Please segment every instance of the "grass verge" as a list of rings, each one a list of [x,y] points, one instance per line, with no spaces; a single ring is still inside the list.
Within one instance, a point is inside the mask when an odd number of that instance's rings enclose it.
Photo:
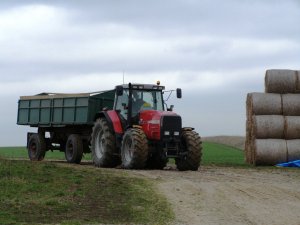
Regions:
[[[173,214],[165,198],[156,193],[154,184],[144,179],[129,176],[125,171],[117,170],[97,169],[93,167],[85,167],[47,162],[42,162],[16,161],[0,159],[0,224],[91,224],[95,223],[114,224],[165,224],[173,220]]]

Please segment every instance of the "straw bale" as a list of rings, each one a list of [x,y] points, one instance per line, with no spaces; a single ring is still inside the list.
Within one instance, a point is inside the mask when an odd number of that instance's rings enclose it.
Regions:
[[[256,139],[254,143],[255,159],[254,165],[275,165],[279,163],[286,162],[287,160],[287,150],[286,141],[282,139]]]
[[[278,93],[282,94],[287,93],[295,93],[300,90],[298,90],[298,77],[296,71],[290,70],[281,70],[275,69],[277,70],[268,70],[266,71],[265,80],[265,92],[268,93]]]
[[[285,139],[300,139],[300,116],[286,116],[285,119],[285,132],[284,130],[285,135]]]
[[[247,96],[247,103],[246,101],[247,107],[247,119],[251,119],[252,115],[282,115],[282,102],[281,95],[279,94],[253,93],[249,93]]]
[[[294,139],[296,140],[288,140],[287,143],[287,152],[288,156],[287,157],[287,161],[289,161],[300,160],[300,140],[298,139]]]
[[[246,130],[245,147],[244,151],[245,157],[245,161],[250,164],[252,164],[251,155],[251,126],[250,128],[251,124],[251,121],[247,120],[246,123]]]
[[[253,116],[253,128],[252,135],[256,137],[254,138],[261,139],[269,139],[267,138],[276,139],[283,139],[284,137],[284,131],[285,121],[283,116],[277,115],[260,115],[258,116]]]
[[[282,97],[282,101],[283,115],[288,116],[300,116],[300,94],[283,94]]]
[[[251,120],[247,120],[246,127],[246,132],[245,149],[245,153],[246,162],[250,164],[253,164],[254,162],[254,158],[253,143],[255,139],[255,138],[253,134],[253,123],[252,118],[251,116]]]

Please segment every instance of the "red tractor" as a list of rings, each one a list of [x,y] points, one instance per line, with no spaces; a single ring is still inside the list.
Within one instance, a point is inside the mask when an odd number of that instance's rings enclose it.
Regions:
[[[164,86],[148,84],[130,84],[116,86],[115,91],[115,97],[113,110],[104,109],[96,115],[91,137],[91,148],[93,163],[98,167],[114,167],[121,164],[123,168],[130,169],[140,169],[144,168],[161,169],[165,167],[169,158],[174,158],[177,166],[178,170],[198,170],[202,156],[201,137],[190,127],[182,127],[182,121],[180,116],[172,111],[173,107],[167,108],[163,98]],[[181,98],[181,89],[176,89],[177,98]]]

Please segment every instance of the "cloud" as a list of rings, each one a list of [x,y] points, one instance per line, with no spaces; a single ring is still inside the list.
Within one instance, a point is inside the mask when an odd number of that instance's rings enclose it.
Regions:
[[[183,100],[171,98],[169,105],[174,103],[187,124],[194,125],[205,135],[218,134],[244,134],[245,96],[247,92],[263,91],[264,71],[269,68],[278,68],[299,69],[300,47],[300,31],[295,24],[300,18],[299,2],[295,0],[282,1],[276,0],[254,1],[188,0],[143,1],[132,0],[100,1],[93,0],[81,1],[61,1],[57,0],[47,1],[28,1],[12,0],[0,2],[0,70],[1,78],[0,87],[1,103],[9,107],[3,112],[6,116],[5,127],[15,123],[17,98],[21,95],[31,95],[43,92],[87,92],[110,89],[122,82],[124,73],[126,82],[155,83],[158,79],[168,89],[183,88]],[[20,129],[16,126],[10,128],[11,132],[18,134],[18,140],[25,128]],[[14,143],[14,139],[0,138],[0,143]]]

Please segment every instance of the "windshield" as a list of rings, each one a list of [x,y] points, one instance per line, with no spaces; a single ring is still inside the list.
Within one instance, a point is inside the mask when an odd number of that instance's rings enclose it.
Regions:
[[[132,116],[135,116],[139,111],[144,110],[155,110],[162,111],[164,110],[163,103],[162,93],[161,91],[149,90],[132,90]],[[118,97],[116,104],[116,109],[120,111],[122,116],[126,117],[128,109],[128,100],[129,92],[127,88],[125,91],[124,89],[123,95]]]
[[[149,90],[151,91],[141,90],[134,90],[132,91],[133,95],[133,106],[136,105],[135,107],[136,107],[139,109],[151,109],[161,111],[163,111],[163,106],[162,95],[161,91],[157,91]]]

